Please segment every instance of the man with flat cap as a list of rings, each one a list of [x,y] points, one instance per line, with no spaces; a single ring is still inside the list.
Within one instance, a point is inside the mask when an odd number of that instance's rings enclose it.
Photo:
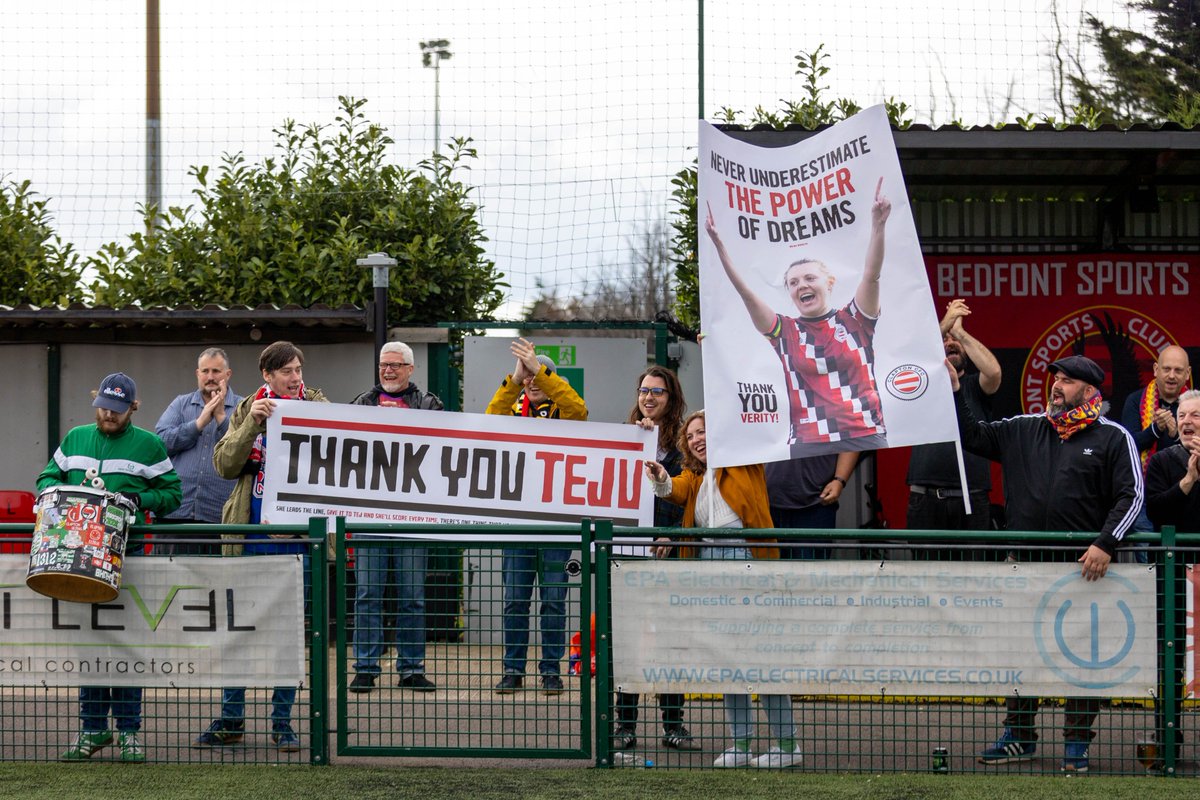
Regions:
[[[1048,366],[1052,382],[1050,402],[1045,415],[1023,415],[992,422],[977,421],[959,392],[958,372],[948,365],[964,449],[1002,464],[1009,528],[1018,531],[1097,531],[1097,537],[1078,560],[1084,580],[1093,581],[1103,578],[1116,549],[1137,518],[1143,503],[1142,473],[1136,445],[1126,429],[1101,415],[1103,371],[1094,361],[1082,356],[1069,356]],[[978,755],[980,764],[997,765],[1030,760],[1035,756],[1037,736],[1035,721],[1039,700],[1035,697],[1008,697],[1004,732],[998,741]],[[1065,711],[1063,772],[1080,773],[1088,771],[1088,751],[1100,702],[1093,698],[1068,698]]]

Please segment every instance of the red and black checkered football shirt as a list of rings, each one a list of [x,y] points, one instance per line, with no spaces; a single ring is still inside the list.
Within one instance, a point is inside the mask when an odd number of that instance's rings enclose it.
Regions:
[[[848,305],[818,318],[795,318],[777,315],[775,326],[767,336],[780,358],[784,370],[791,417],[789,443],[828,443],[885,433],[880,400],[873,373],[873,341],[876,319],[865,316],[852,300]]]

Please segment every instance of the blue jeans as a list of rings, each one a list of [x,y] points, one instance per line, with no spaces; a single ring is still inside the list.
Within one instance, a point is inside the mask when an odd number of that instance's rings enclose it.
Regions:
[[[769,726],[773,737],[777,739],[793,739],[795,735],[792,701],[790,695],[770,695],[760,694],[761,701],[767,712]],[[726,694],[723,699],[727,722],[732,740],[752,739],[753,725],[750,694]],[[742,544],[725,547],[704,547],[699,550],[701,560],[748,560],[752,557],[749,548]]]
[[[571,551],[563,549],[514,549],[505,551],[502,560],[504,648],[503,666],[506,674],[525,674],[529,637],[529,619],[534,579],[539,584],[541,657],[538,671],[543,675],[558,675],[566,643],[565,623],[567,582],[565,565]]]
[[[80,706],[80,717],[83,731],[91,733],[108,730],[108,716],[110,709],[118,731],[139,731],[141,724],[142,689],[126,687],[82,687],[79,692]]]
[[[355,574],[356,580],[354,650],[356,672],[378,675],[381,671],[379,661],[384,649],[384,634],[382,622],[382,609],[385,587],[390,584],[396,586],[398,603],[396,644],[397,654],[396,668],[401,678],[424,673],[424,661],[426,646],[425,616],[425,591],[427,551],[424,547],[357,548]]]
[[[271,719],[273,732],[290,731],[291,714],[296,695],[296,687],[278,686],[273,690]],[[221,719],[226,722],[244,723],[245,715],[245,699],[246,689],[242,687],[226,687],[222,693]],[[304,603],[306,616],[311,615],[311,584],[310,557],[306,552],[302,558],[302,567]]]
[[[275,687],[272,694],[272,708],[271,719],[273,732],[290,730],[291,714],[296,694],[295,687]],[[244,712],[246,688],[224,688],[222,696],[221,719],[228,723],[244,723],[245,716]]]
[[[785,529],[836,529],[838,506],[817,504],[801,509],[787,509],[775,506],[770,506],[770,513],[775,527]],[[801,548],[784,546],[780,545],[781,559],[798,560],[827,560],[832,558],[831,549],[824,547],[805,547]]]

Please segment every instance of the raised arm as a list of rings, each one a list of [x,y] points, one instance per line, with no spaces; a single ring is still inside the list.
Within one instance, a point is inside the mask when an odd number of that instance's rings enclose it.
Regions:
[[[731,283],[740,296],[757,330],[765,335],[775,328],[776,312],[751,290],[734,267],[727,251],[717,231],[710,204],[705,224],[705,229],[713,242],[724,270]]]
[[[884,257],[886,224],[891,211],[891,202],[881,193],[883,178],[879,177],[871,210],[872,225],[863,274],[855,295],[855,301],[860,311],[869,317],[877,317],[880,311],[879,292],[879,283]]]
[[[946,315],[942,321],[942,331],[955,339],[962,347],[964,353],[979,370],[980,389],[987,395],[994,395],[999,388],[1002,376],[1001,366],[992,352],[978,340],[966,331],[963,324],[963,318],[971,313],[965,302],[959,298],[949,303]]]

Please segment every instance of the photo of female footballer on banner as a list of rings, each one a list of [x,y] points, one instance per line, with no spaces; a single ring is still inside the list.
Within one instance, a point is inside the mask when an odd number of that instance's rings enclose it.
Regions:
[[[698,250],[705,402],[709,418],[710,457],[718,467],[767,462],[834,453],[957,440],[955,414],[944,365],[942,339],[890,126],[884,108],[877,106],[785,146],[759,146],[701,121],[698,207],[702,228]]]
[[[794,457],[848,450],[877,449],[887,447],[881,404],[875,380],[873,341],[880,310],[879,284],[884,258],[885,229],[892,205],[882,193],[883,177],[879,177],[871,210],[872,227],[862,275],[852,300],[839,310],[828,307],[836,279],[826,264],[814,258],[801,258],[786,266],[782,281],[800,315],[794,317],[775,312],[740,276],[719,236],[710,205],[704,228],[714,244],[726,274],[740,296],[756,328],[769,339],[785,371],[790,420],[789,445],[806,445]]]

